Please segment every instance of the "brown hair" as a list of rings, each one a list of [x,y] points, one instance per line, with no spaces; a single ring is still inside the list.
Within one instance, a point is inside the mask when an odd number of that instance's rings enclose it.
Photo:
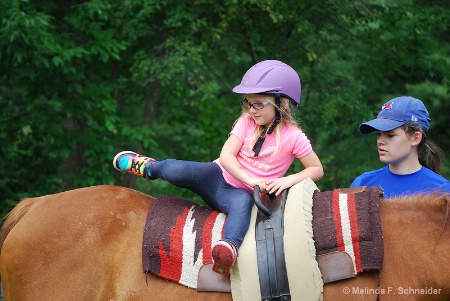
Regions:
[[[432,141],[428,137],[428,133],[419,126],[415,124],[405,124],[402,128],[406,133],[407,135],[411,135],[418,131],[422,133],[422,139],[417,148],[418,153],[418,157],[420,164],[430,169],[439,174],[441,174],[442,160],[441,161],[442,156],[442,152],[440,148]]]

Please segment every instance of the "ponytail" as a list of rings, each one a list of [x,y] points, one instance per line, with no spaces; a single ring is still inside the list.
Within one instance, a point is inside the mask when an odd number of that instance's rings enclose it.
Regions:
[[[404,127],[405,132],[409,135],[413,134],[413,133],[418,131],[422,133],[422,139],[417,148],[418,154],[419,163],[424,166],[430,169],[439,174],[441,174],[442,162],[441,163],[442,152],[440,148],[432,141],[428,139],[427,134],[420,126],[411,124],[406,124]]]
[[[442,168],[441,157],[442,151],[433,141],[425,141],[420,143],[418,148],[419,162],[424,166],[434,171],[439,174],[441,174],[441,166]]]

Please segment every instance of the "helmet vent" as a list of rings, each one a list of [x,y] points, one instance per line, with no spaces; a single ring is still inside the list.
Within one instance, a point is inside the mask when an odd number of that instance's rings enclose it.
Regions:
[[[268,70],[263,74],[262,75],[257,82],[256,85],[260,84],[271,70],[272,70],[272,68]]]

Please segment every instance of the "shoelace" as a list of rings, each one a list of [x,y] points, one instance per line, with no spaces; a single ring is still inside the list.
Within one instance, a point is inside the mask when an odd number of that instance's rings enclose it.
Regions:
[[[140,172],[140,168],[146,163],[146,160],[144,159],[138,160],[140,159],[138,155],[132,158],[131,159],[131,165],[130,169],[136,171],[136,172]]]

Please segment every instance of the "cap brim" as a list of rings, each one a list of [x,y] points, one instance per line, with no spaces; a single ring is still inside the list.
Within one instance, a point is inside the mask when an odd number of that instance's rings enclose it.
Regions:
[[[387,119],[374,119],[367,122],[363,123],[359,126],[359,129],[361,133],[366,134],[370,133],[374,131],[389,131],[401,126],[405,124],[405,122],[395,120]]]

